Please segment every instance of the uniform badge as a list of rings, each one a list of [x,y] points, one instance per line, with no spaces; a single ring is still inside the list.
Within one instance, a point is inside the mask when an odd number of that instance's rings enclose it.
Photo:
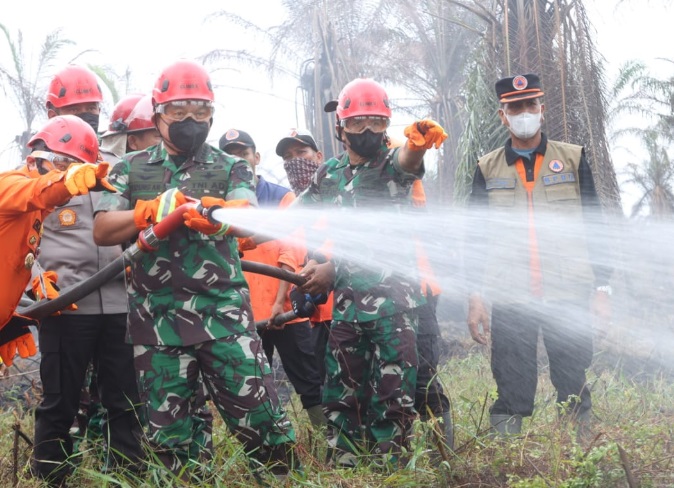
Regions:
[[[35,255],[31,252],[29,252],[26,256],[24,261],[24,265],[27,270],[29,270],[32,268],[35,261]]]
[[[77,219],[77,215],[75,211],[71,209],[64,209],[59,212],[58,217],[61,226],[67,227],[75,225]]]
[[[29,239],[29,243],[30,245],[34,245],[37,241],[37,238],[35,236],[31,236]]]
[[[239,136],[239,132],[235,129],[229,129],[225,135],[225,139],[228,140],[228,141],[237,139]]]
[[[527,88],[528,84],[528,82],[525,76],[520,75],[513,77],[513,88],[517,90],[523,90]]]
[[[564,168],[564,164],[559,160],[551,160],[548,165],[550,170],[556,173],[560,173]]]

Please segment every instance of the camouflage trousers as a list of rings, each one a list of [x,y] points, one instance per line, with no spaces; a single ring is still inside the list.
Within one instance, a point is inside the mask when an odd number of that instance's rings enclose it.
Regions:
[[[134,345],[135,366],[138,376],[138,385],[147,423],[147,436],[153,451],[166,467],[177,474],[184,466],[199,462],[200,452],[211,440],[205,437],[203,426],[196,421],[201,385],[200,376],[227,427],[243,445],[246,452],[263,464],[275,458],[275,452],[295,442],[294,430],[279,402],[259,340],[246,333],[189,346],[162,346]]]
[[[414,406],[417,361],[416,342],[417,316],[413,313],[403,313],[365,323],[334,321],[331,326],[326,357],[327,380],[323,397],[323,408],[328,420],[328,444],[339,465],[355,465],[358,454],[367,453],[384,456],[394,463],[398,462],[401,453],[409,447],[409,438],[416,413]]]

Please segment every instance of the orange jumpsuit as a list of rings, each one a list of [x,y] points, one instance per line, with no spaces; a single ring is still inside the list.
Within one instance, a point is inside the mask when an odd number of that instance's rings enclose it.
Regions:
[[[31,269],[37,255],[41,236],[43,219],[57,206],[66,203],[71,197],[63,182],[64,172],[55,170],[41,176],[37,171],[24,167],[18,170],[10,171],[0,174],[0,241],[1,245],[0,266],[3,275],[0,281],[0,330],[13,318],[21,297],[31,278]],[[12,358],[3,357],[4,362],[10,365]]]

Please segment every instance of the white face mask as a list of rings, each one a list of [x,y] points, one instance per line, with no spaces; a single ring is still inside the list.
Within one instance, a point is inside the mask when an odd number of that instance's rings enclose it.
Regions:
[[[540,111],[536,113],[525,112],[515,115],[510,116],[506,114],[506,118],[509,123],[509,127],[515,137],[522,140],[528,140],[535,136],[541,126],[541,113]]]

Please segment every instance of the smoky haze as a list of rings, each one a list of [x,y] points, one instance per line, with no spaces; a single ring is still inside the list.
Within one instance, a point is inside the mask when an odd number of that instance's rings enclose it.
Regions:
[[[286,239],[313,249],[323,248],[327,240],[332,243],[331,252],[336,262],[347,260],[364,270],[386,274],[396,273],[408,279],[418,279],[417,246],[423,247],[436,279],[442,289],[442,300],[455,304],[451,317],[440,317],[467,331],[464,308],[470,293],[479,292],[488,300],[536,308],[537,301],[543,301],[567,333],[577,328],[596,327],[597,344],[612,353],[607,356],[616,362],[623,354],[643,361],[644,366],[674,370],[674,363],[666,357],[674,345],[671,323],[674,312],[669,292],[674,272],[674,258],[668,247],[674,236],[674,226],[671,222],[610,220],[598,213],[585,213],[581,219],[554,213],[538,213],[535,222],[536,236],[529,235],[530,224],[527,212],[516,209],[499,214],[478,209],[462,209],[454,207],[434,207],[430,210],[381,211],[369,208],[319,209],[301,206],[294,206],[286,210],[268,209],[224,209],[215,211],[213,215],[216,219],[267,237]],[[613,315],[608,328],[593,322],[588,313],[594,288],[594,276],[609,278],[614,292],[611,298]],[[530,266],[532,238],[536,239],[539,260],[553,270],[543,281],[543,294],[541,298],[532,297]],[[587,297],[587,304],[570,299],[570,295]]]

